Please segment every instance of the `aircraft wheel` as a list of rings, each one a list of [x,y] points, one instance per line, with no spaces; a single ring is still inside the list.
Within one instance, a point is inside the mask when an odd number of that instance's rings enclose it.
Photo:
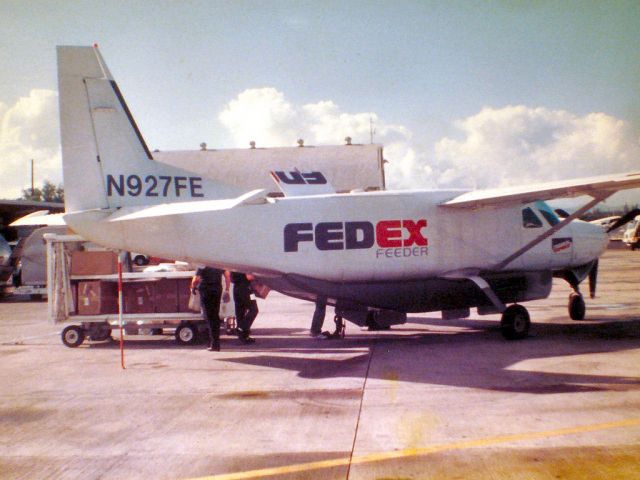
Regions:
[[[189,323],[185,323],[180,325],[175,332],[175,336],[177,343],[184,345],[192,345],[196,343],[198,336],[198,332],[197,327],[193,324]]]
[[[528,336],[530,325],[530,317],[526,308],[520,305],[510,305],[503,313],[501,321],[501,330],[502,334],[506,339],[511,340],[523,339]]]
[[[584,320],[586,312],[586,306],[583,298],[581,294],[576,293],[572,293],[569,298],[569,302],[568,307],[569,315],[572,320]]]
[[[64,328],[61,334],[61,338],[64,345],[68,347],[73,348],[77,347],[82,344],[85,338],[85,333],[82,327],[75,325],[71,325]]]

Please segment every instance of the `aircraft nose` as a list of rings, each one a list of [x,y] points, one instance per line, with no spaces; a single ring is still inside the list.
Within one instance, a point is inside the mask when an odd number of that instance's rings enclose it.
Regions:
[[[578,221],[574,221],[572,225],[574,248],[574,261],[576,265],[582,265],[591,261],[599,257],[604,251],[609,243],[609,238],[604,228],[599,225],[592,224],[587,222]]]

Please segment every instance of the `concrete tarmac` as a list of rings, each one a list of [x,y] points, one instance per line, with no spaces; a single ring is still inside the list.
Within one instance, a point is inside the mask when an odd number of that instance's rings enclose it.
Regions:
[[[45,303],[14,299],[0,303],[0,478],[165,479],[211,478],[216,479],[266,478],[307,479],[526,479],[640,478],[640,252],[608,250],[601,261],[597,299],[587,299],[587,320],[578,322],[568,319],[566,303],[570,288],[558,280],[549,299],[526,304],[533,321],[530,339],[506,342],[500,334],[498,315],[443,322],[438,313],[412,315],[407,324],[382,332],[363,331],[349,323],[345,340],[319,340],[307,336],[314,305],[272,293],[262,302],[254,331],[257,343],[246,347],[235,338],[223,336],[221,353],[205,351],[204,345],[177,347],[172,336],[126,336],[125,370],[121,369],[118,342],[87,342],[74,350],[61,345],[60,326],[47,323]],[[329,311],[324,328],[334,327]]]

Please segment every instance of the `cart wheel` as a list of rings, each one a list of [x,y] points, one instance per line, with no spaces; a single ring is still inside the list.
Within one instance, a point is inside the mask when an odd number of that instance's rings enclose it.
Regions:
[[[175,336],[177,343],[184,345],[194,345],[197,341],[198,335],[198,331],[196,325],[189,323],[182,324],[175,330]]]
[[[75,325],[71,325],[64,328],[61,334],[61,338],[64,345],[68,347],[73,348],[77,347],[82,344],[85,338],[85,333],[83,328],[79,326]]]
[[[110,339],[112,331],[110,326],[107,324],[100,324],[96,325],[91,325],[89,328],[89,339],[93,341],[104,341]]]

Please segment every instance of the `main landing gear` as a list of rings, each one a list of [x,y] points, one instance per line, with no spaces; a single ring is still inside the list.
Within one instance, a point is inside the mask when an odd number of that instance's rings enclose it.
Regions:
[[[523,339],[527,337],[529,332],[531,322],[529,314],[526,308],[518,304],[514,304],[506,308],[503,313],[500,326],[502,335],[509,340]]]
[[[526,308],[518,304],[511,305],[507,307],[496,294],[486,280],[478,276],[471,276],[466,278],[472,281],[483,291],[487,298],[493,305],[498,312],[502,312],[501,325],[501,332],[504,337],[509,340],[517,340],[527,338],[531,324],[529,314]]]

